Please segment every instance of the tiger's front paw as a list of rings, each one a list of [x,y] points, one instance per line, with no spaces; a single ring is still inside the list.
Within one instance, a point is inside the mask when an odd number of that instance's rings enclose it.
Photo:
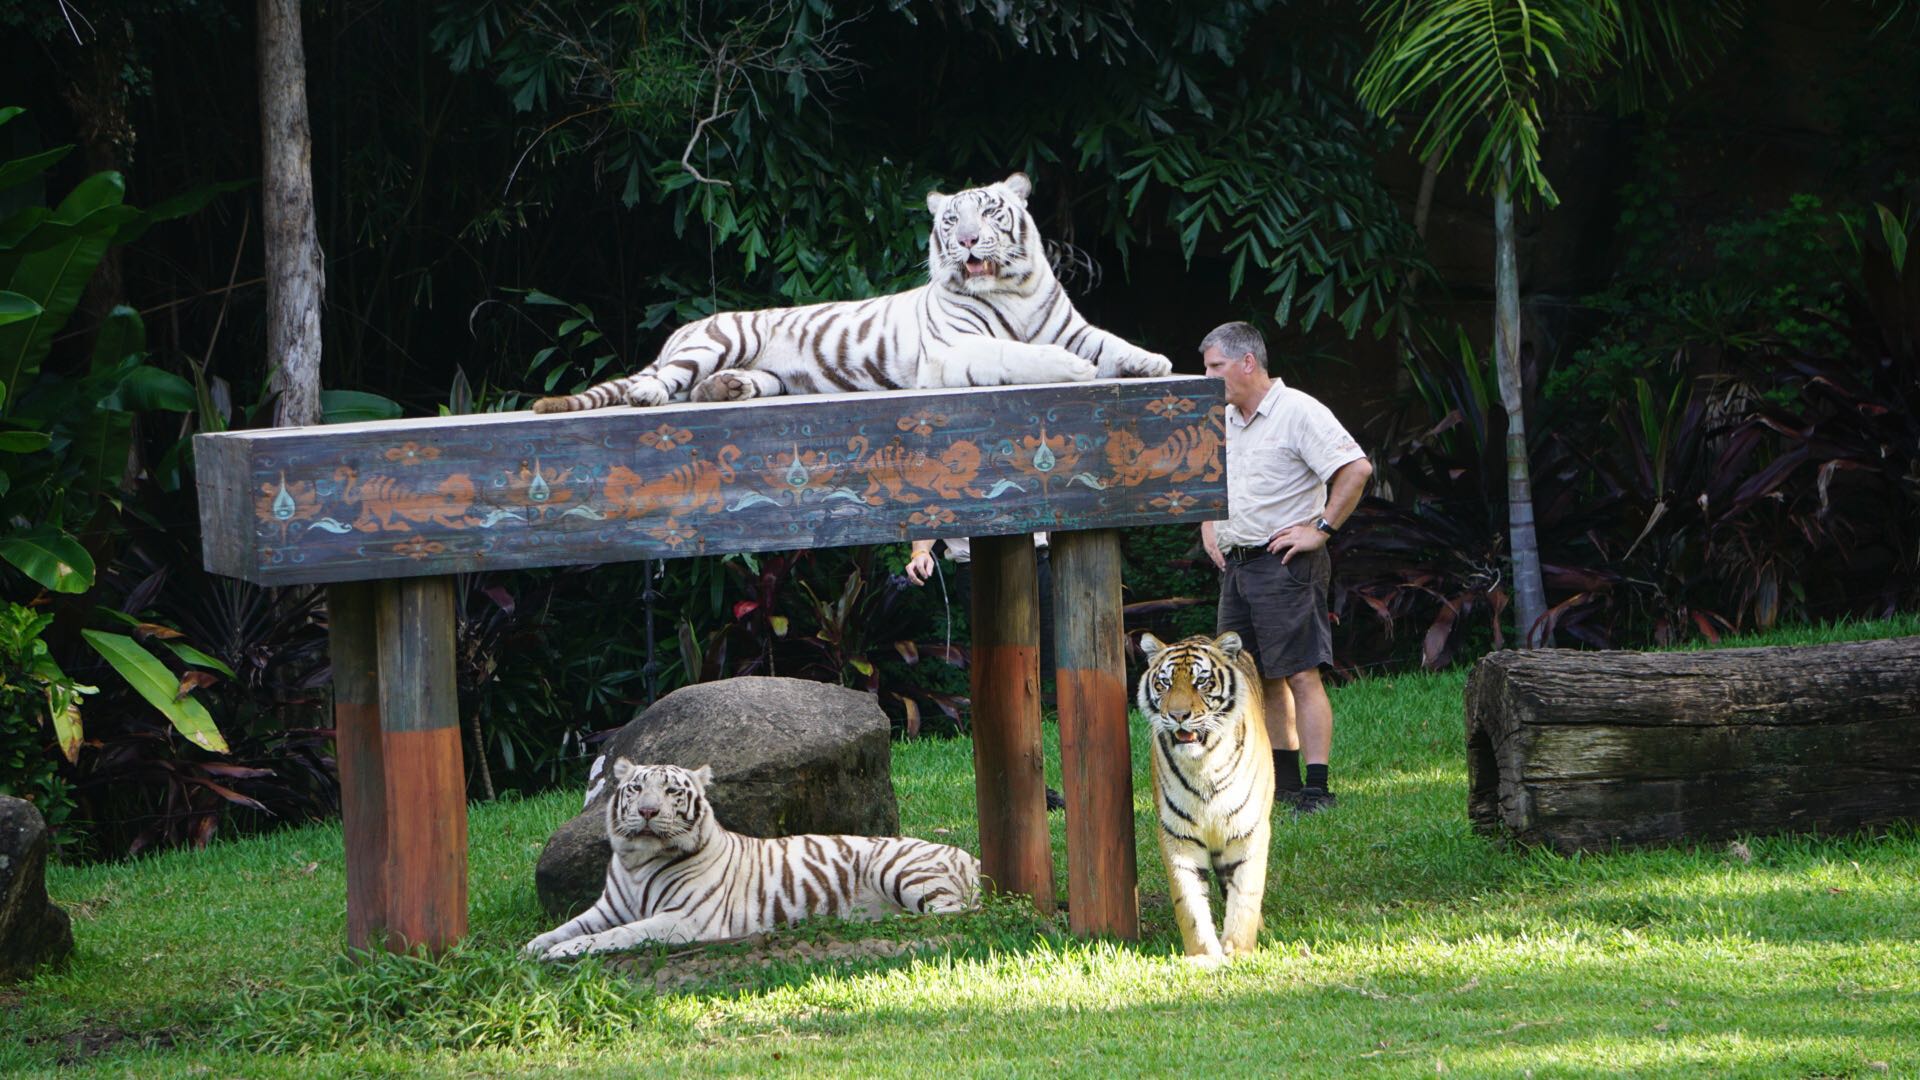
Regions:
[[[670,395],[664,383],[652,376],[637,376],[626,390],[625,399],[627,404],[637,407],[651,407],[667,404]]]
[[[1222,953],[1204,953],[1193,955],[1188,955],[1183,958],[1186,964],[1202,971],[1215,971],[1220,969],[1228,963],[1228,957]]]
[[[1173,366],[1169,358],[1157,353],[1141,353],[1136,355],[1119,359],[1113,366],[1114,370],[1101,372],[1103,377],[1128,377],[1137,378],[1166,376],[1172,373]]]
[[[1062,347],[1048,346],[1045,362],[1049,369],[1050,381],[1070,382],[1089,381],[1097,377],[1097,365]]]
[[[593,944],[592,937],[588,935],[567,940],[548,947],[541,955],[541,959],[551,961],[576,957],[590,952]]]

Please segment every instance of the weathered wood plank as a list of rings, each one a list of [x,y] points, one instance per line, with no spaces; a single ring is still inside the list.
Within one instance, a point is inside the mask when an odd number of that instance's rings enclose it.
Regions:
[[[454,583],[448,576],[381,583],[377,611],[382,752],[386,782],[387,890],[386,926],[389,948],[401,951],[420,946],[435,953],[455,943],[467,930],[467,836],[465,790],[457,706]]]
[[[212,571],[271,585],[401,577],[715,553],[839,546],[927,536],[984,536],[1206,520],[1224,512],[1223,391],[1218,379],[1173,377],[979,389],[824,395],[539,416],[515,413],[196,435],[205,564]]]
[[[1136,854],[1121,589],[1122,555],[1118,533],[1106,529],[1053,533],[1051,538],[1057,691],[1067,833],[1069,928],[1078,934],[1108,934],[1128,939],[1139,937]]]
[[[1029,895],[1040,912],[1051,916],[1055,909],[1049,829],[1047,825],[1039,691],[1039,635],[1037,567],[1032,541],[1024,534],[974,538],[970,571],[973,576],[971,681],[972,721],[982,872],[996,891]]]
[[[349,947],[362,950],[383,946],[386,940],[388,854],[386,776],[381,728],[377,625],[378,583],[338,583],[327,588],[329,642],[347,888],[347,935]]]
[[[251,446],[243,439],[202,438],[195,436],[194,459],[204,566],[224,572],[236,568],[229,576],[250,577],[247,573],[236,572],[238,567],[252,564],[252,555],[247,549],[256,530],[251,494]]]
[[[1920,818],[1920,764],[1912,756],[1920,725],[1920,636],[1882,641],[1682,653],[1502,652],[1483,659],[1470,678],[1466,692],[1470,815],[1477,827],[1568,850],[1602,849],[1617,843],[1673,842],[1782,831],[1842,832]]]

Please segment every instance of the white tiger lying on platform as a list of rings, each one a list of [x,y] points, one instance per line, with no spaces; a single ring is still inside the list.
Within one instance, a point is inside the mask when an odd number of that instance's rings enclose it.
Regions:
[[[754,311],[716,313],[676,330],[652,364],[637,373],[567,396],[537,400],[534,412],[564,412],[623,404],[648,406],[683,400],[726,401],[773,395],[910,388],[955,388],[1090,380],[1095,377],[1168,375],[1171,361],[1089,324],[1072,305],[1048,263],[1036,225],[1025,207],[1032,183],[1017,172],[999,183],[948,195],[930,192],[929,284],[908,291],[869,299]]]
[[[689,770],[669,765],[639,766],[617,758],[612,767],[616,788],[608,803],[608,832],[613,850],[603,895],[587,912],[529,942],[524,951],[551,959],[629,948],[647,942],[685,943],[739,938],[816,914],[869,919],[894,911],[949,914],[978,907],[979,862],[962,849],[911,838],[815,835],[760,839],[730,832],[717,822],[704,792],[712,769]]]

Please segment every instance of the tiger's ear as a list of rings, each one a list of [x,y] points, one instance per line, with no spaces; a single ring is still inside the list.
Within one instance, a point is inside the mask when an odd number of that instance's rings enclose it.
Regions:
[[[1139,645],[1144,656],[1151,658],[1167,646],[1150,632],[1143,632],[1140,638]]]
[[[714,775],[710,765],[704,764],[697,769],[689,771],[691,775],[703,792],[710,784]]]
[[[1242,639],[1238,633],[1230,631],[1221,635],[1215,639],[1216,646],[1230,658],[1239,656],[1244,648]]]
[[[1028,176],[1021,172],[1015,172],[1006,178],[1002,183],[1010,192],[1024,204],[1029,198],[1032,192],[1032,183]]]
[[[937,217],[951,196],[935,190],[927,193],[927,204],[929,211]]]
[[[624,758],[617,758],[613,761],[612,768],[613,776],[616,782],[622,782],[638,769],[636,765]]]

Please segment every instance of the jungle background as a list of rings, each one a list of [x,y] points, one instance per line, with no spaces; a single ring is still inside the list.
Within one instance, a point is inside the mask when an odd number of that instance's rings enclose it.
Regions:
[[[501,409],[644,364],[674,325],[712,310],[870,296],[924,280],[925,194],[1027,171],[1060,274],[1087,317],[1200,373],[1196,342],[1217,322],[1246,317],[1267,331],[1277,375],[1330,403],[1375,458],[1377,484],[1335,545],[1338,675],[1460,664],[1512,641],[1503,415],[1492,367],[1494,214],[1469,162],[1422,154],[1417,121],[1364,108],[1356,82],[1380,29],[1366,6],[1327,2],[950,0],[420,4],[351,0],[303,6],[329,420]],[[1759,0],[1689,6],[1709,31],[1664,69],[1657,93],[1597,76],[1545,95],[1539,161],[1554,193],[1519,200],[1518,235],[1527,429],[1550,638],[1561,647],[1636,647],[1920,607],[1920,275],[1908,258],[1920,185],[1920,20],[1909,3]],[[0,1],[0,290],[38,296],[57,319],[0,306],[0,791],[35,799],[70,857],[115,856],[335,813],[323,597],[315,590],[266,591],[201,570],[189,435],[273,423],[261,249],[261,131],[255,7],[216,0]],[[666,561],[461,579],[459,655],[471,794],[482,799],[578,781],[595,735],[688,681],[757,671],[870,687],[910,736],[965,726],[965,610],[898,577],[905,546]],[[1128,534],[1129,631],[1210,630],[1215,579],[1190,527]]]

